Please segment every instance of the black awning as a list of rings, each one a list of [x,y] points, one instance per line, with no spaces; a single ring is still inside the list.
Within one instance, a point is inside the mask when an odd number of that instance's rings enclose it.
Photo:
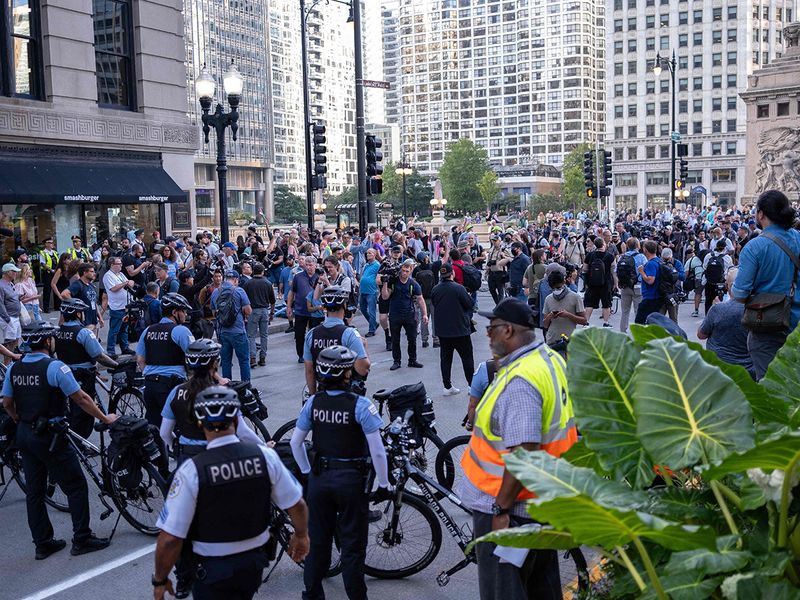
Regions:
[[[88,203],[158,203],[187,201],[187,196],[164,170],[160,165],[146,164],[100,163],[36,160],[32,161],[0,160],[0,203],[9,204],[34,203],[39,204]]]

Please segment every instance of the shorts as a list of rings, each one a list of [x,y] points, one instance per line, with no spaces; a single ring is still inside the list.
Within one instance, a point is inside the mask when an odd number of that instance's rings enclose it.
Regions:
[[[379,294],[378,301],[378,314],[389,314],[389,308],[390,300],[384,300]]]
[[[0,343],[8,343],[21,339],[21,325],[19,317],[10,317],[10,322],[6,324],[0,320]]]
[[[611,308],[612,300],[612,292],[610,287],[603,286],[605,287],[587,287],[585,292],[584,301],[585,307],[595,309],[599,308],[602,304],[602,308]]]

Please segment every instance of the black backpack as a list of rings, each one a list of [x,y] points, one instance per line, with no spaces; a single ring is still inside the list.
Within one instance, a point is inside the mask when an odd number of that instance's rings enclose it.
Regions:
[[[0,408],[0,453],[4,452],[14,443],[15,439],[17,426],[16,423],[6,411]]]
[[[130,343],[137,343],[144,329],[148,326],[149,314],[149,306],[143,301],[137,300],[130,303],[126,306],[126,314],[124,318],[128,329],[128,338]]]
[[[111,440],[108,447],[108,461],[109,467],[120,487],[127,489],[132,489],[139,486],[143,478],[142,467],[145,461],[144,454],[142,447],[148,442],[153,443],[152,434],[146,420],[132,415],[121,415],[109,428]]]
[[[603,254],[595,252],[589,265],[588,278],[588,285],[591,287],[601,287],[606,285],[606,270],[604,261],[602,260]]]
[[[679,277],[676,269],[673,264],[662,261],[659,266],[659,277],[658,292],[660,296],[667,296],[674,293]]]
[[[707,285],[717,285],[723,283],[724,279],[725,269],[724,255],[716,254],[712,254],[708,261],[705,271],[706,281]]]
[[[417,271],[415,279],[422,289],[422,297],[428,299],[431,297],[431,292],[434,286],[434,275],[432,271],[428,269],[421,269]]]
[[[481,286],[481,271],[477,268],[470,264],[460,265],[463,275],[463,284],[467,291],[471,293],[479,290]]]
[[[393,390],[387,399],[390,420],[393,421],[398,417],[402,418],[410,408],[414,413],[409,422],[412,430],[413,439],[417,447],[424,445],[424,431],[429,430],[435,431],[435,415],[432,400],[428,396],[424,384],[420,383],[404,385]]]
[[[230,327],[235,323],[239,311],[236,306],[234,291],[233,287],[221,288],[216,301],[216,317],[218,325],[222,327]]]
[[[638,281],[638,277],[636,269],[635,255],[625,254],[619,257],[617,265],[617,275],[620,287],[625,288],[634,288]]]

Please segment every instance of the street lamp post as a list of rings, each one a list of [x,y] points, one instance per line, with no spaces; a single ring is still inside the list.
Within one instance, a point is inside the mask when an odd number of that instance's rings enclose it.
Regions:
[[[407,199],[406,176],[410,176],[414,171],[405,163],[404,159],[400,167],[396,168],[395,173],[402,175],[403,199],[403,214],[404,222],[408,223],[407,218]]]
[[[676,150],[677,146],[676,131],[676,69],[677,65],[675,57],[675,51],[673,50],[671,58],[661,57],[660,52],[657,53],[653,69],[656,78],[659,78],[664,66],[669,69],[671,76],[671,130],[670,134],[671,142],[671,170],[670,193],[670,209],[674,209],[676,201]]]
[[[220,220],[220,234],[223,243],[229,241],[227,194],[227,166],[225,136],[225,129],[230,127],[232,139],[237,141],[238,123],[239,116],[238,109],[243,87],[243,78],[232,61],[229,69],[223,76],[223,86],[231,110],[226,114],[221,103],[217,103],[214,114],[209,114],[216,85],[205,63],[195,84],[197,96],[203,112],[202,119],[205,143],[209,143],[209,133],[212,128],[216,131],[217,145],[217,157],[218,189]]]

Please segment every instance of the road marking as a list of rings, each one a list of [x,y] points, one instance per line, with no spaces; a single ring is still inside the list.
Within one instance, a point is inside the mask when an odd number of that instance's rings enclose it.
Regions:
[[[103,565],[96,567],[23,598],[22,600],[42,600],[76,586],[82,583],[155,551],[156,545],[152,544],[131,552]]]

